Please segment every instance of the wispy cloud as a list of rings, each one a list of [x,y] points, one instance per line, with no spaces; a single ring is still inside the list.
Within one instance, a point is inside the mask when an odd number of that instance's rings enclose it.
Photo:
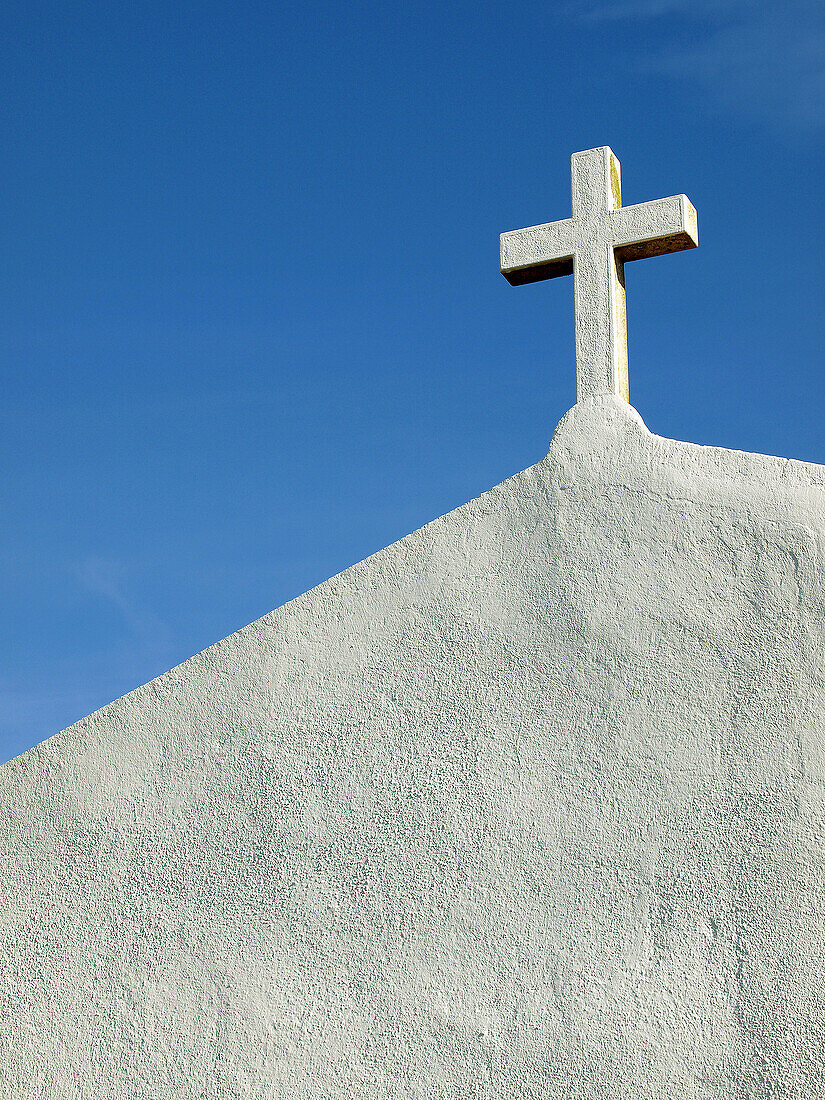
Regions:
[[[636,66],[674,78],[703,93],[702,104],[798,135],[825,129],[825,7],[820,0],[787,0],[782,4],[757,4],[740,0],[616,0],[615,4],[599,0],[576,8],[576,18],[583,23],[628,22],[646,30],[644,56]]]
[[[153,650],[164,649],[169,645],[171,634],[169,627],[150,609],[144,606],[130,594],[128,584],[128,571],[122,563],[109,559],[97,557],[88,557],[76,565],[75,572],[78,580],[87,591],[102,598],[119,612],[126,627],[136,639]]]
[[[672,74],[685,81],[697,80],[724,108],[796,133],[822,129],[825,124],[825,17],[807,11],[798,18],[775,9],[763,9],[758,20],[737,23],[718,30],[697,46],[658,59],[659,71]]]
[[[749,0],[614,0],[598,0],[596,2],[572,5],[568,10],[576,13],[585,19],[593,21],[612,21],[655,18],[672,15],[686,15],[692,17],[711,15],[718,17],[746,6]]]

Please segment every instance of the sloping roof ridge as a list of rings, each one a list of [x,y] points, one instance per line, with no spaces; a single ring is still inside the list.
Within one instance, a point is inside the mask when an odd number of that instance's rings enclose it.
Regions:
[[[279,605],[142,684],[105,704],[68,726],[56,732],[0,766],[4,768],[56,739],[60,739],[90,722],[108,715],[112,709],[126,701],[157,693],[163,688],[163,682],[176,677],[193,664],[212,659],[224,646],[242,643],[245,635],[255,635],[256,630],[314,598],[326,587],[361,571],[366,572],[383,558],[396,552],[398,548],[414,539],[424,539],[442,525],[456,519],[463,513],[489,506],[491,511],[495,506],[495,498],[526,479],[546,462],[546,456],[536,463],[516,473],[453,509],[431,520],[384,547],[346,567],[284,603]]]
[[[578,404],[567,412],[555,429],[548,451],[542,459],[400,538],[255,619],[53,735],[14,759],[19,760],[42,746],[107,715],[124,701],[156,694],[187,669],[214,658],[224,646],[245,644],[247,638],[259,637],[260,627],[273,625],[292,608],[317,598],[327,587],[346,578],[367,577],[375,565],[398,552],[398,548],[414,539],[425,543],[441,526],[458,521],[464,513],[478,517],[499,507],[503,495],[521,486],[540,492],[548,477],[563,471],[562,478],[572,485],[583,465],[600,474],[595,483],[622,482],[628,487],[650,483],[651,470],[664,470],[671,485],[656,477],[654,489],[666,495],[684,495],[696,500],[710,492],[734,499],[746,481],[752,502],[772,506],[784,501],[784,512],[794,512],[798,503],[808,508],[821,506],[825,517],[825,465],[672,439],[651,433],[636,410],[621,399],[604,396]]]

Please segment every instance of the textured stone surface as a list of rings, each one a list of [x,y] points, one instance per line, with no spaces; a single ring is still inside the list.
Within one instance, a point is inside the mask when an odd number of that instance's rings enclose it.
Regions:
[[[229,1098],[594,1098],[598,1100],[805,1098],[822,1097],[825,918],[825,698],[823,659],[825,468],[652,437],[629,406],[610,399],[576,407],[560,425],[546,459],[128,695],[0,769],[0,1094],[20,1100]]]

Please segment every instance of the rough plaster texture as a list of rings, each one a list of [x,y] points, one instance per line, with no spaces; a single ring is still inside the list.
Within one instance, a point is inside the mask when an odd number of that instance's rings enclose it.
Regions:
[[[825,936],[825,696],[823,654],[825,467],[668,441],[651,435],[627,404],[611,399],[577,406],[560,424],[546,459],[223,641],[0,769],[0,1095],[18,1100],[230,1098],[590,1098],[605,1100],[820,1098],[825,1094],[823,979]]]

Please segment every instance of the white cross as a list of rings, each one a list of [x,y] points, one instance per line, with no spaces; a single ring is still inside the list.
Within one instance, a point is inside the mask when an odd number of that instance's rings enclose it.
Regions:
[[[607,146],[571,155],[572,218],[502,234],[500,238],[500,264],[502,273],[513,286],[573,273],[574,293],[577,402],[596,394],[611,394],[629,400],[628,383],[624,262],[698,246],[697,212],[684,194],[622,208],[619,161]]]

